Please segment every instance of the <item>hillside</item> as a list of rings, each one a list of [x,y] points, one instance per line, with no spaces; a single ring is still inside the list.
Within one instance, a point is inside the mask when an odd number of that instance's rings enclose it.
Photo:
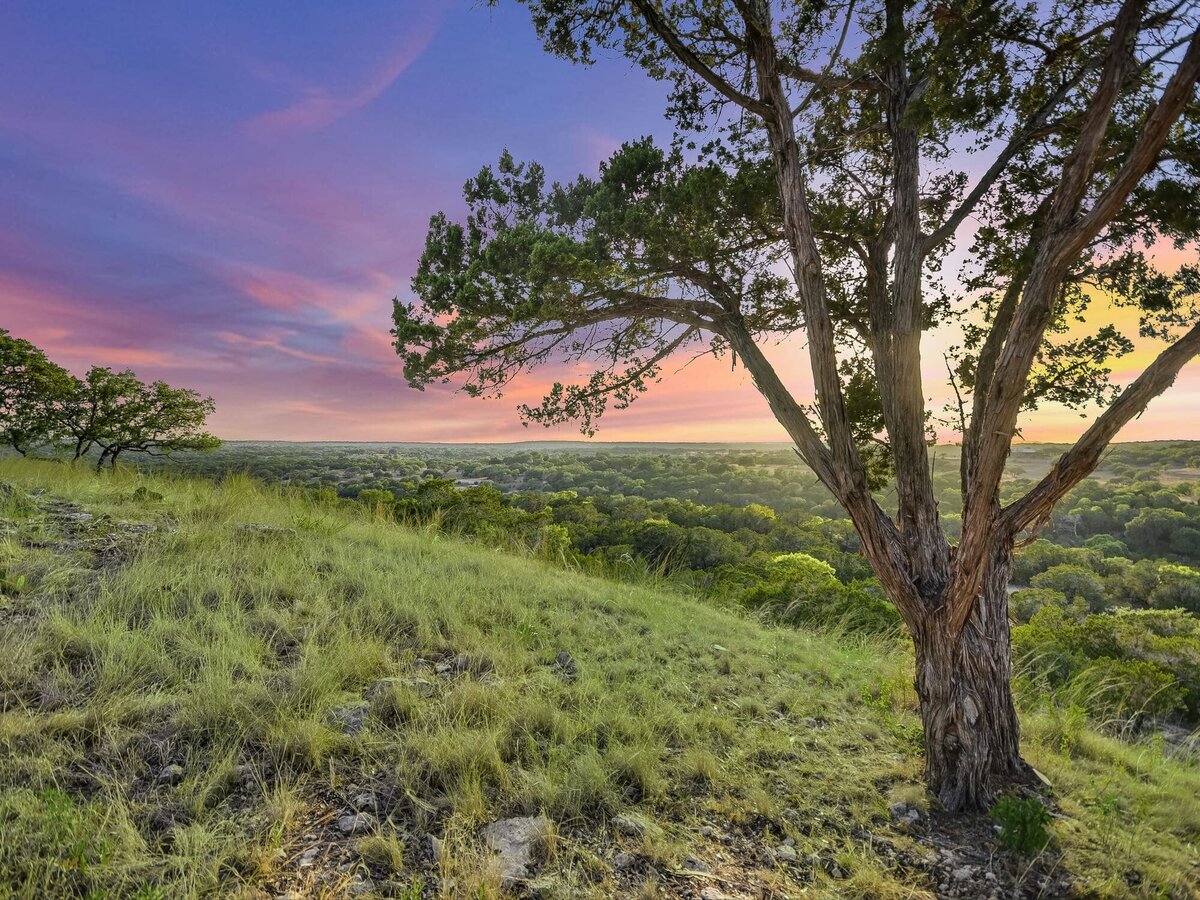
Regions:
[[[945,821],[929,809],[920,789],[920,736],[907,654],[895,644],[763,626],[739,614],[668,592],[594,578],[371,519],[360,505],[321,503],[234,477],[222,483],[122,474],[99,476],[57,464],[1,460],[0,503],[0,895],[124,897],[497,896],[506,891],[543,897],[980,896],[1199,896],[1200,760],[1158,739],[1129,744],[1088,730],[1076,716],[1045,713],[1025,721],[1025,753],[1049,781],[1053,843],[1035,858],[1002,847],[990,820]]]

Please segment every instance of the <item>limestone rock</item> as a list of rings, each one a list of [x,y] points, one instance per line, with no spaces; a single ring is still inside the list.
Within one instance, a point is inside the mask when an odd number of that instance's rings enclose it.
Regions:
[[[617,816],[612,819],[613,826],[622,834],[633,837],[641,837],[645,832],[646,828],[644,824],[630,818],[623,816]]]
[[[183,780],[185,772],[184,768],[177,764],[171,764],[164,767],[159,773],[157,780],[161,783],[171,785],[175,785],[179,783]]]
[[[503,885],[510,888],[529,877],[529,869],[534,860],[534,854],[542,841],[549,822],[544,816],[503,819],[485,826],[482,833],[485,843],[496,854]]]

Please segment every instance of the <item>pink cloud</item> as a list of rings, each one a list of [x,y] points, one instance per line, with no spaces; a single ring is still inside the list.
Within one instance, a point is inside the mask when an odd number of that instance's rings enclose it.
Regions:
[[[341,349],[354,358],[366,360],[394,370],[396,375],[400,373],[399,358],[395,350],[391,334],[383,328],[368,327],[356,327],[346,334],[341,343]]]
[[[591,126],[579,125],[573,128],[571,134],[574,142],[579,149],[583,165],[589,169],[598,167],[600,163],[606,161],[620,148],[622,141]]]
[[[255,117],[246,124],[247,133],[257,136],[267,136],[289,131],[321,129],[370,104],[385,92],[425,51],[437,30],[439,17],[428,17],[404,36],[402,43],[393,56],[376,69],[363,84],[348,91],[338,92],[322,86],[310,85],[304,87],[299,98],[287,106]]]
[[[296,332],[278,332],[255,338],[229,331],[218,331],[217,337],[228,345],[247,348],[269,350],[308,362],[320,364],[333,364],[341,362],[337,357],[307,351],[287,345],[283,340]]]
[[[358,278],[367,285],[353,286],[341,281],[330,282],[285,271],[259,266],[238,266],[219,273],[228,284],[265,307],[284,312],[296,312],[305,307],[316,308],[326,313],[335,321],[347,323],[361,323],[369,317],[378,317],[387,307],[387,292],[394,289],[392,278],[383,273],[368,272]]]
[[[355,415],[346,409],[305,401],[290,401],[283,404],[285,410],[303,415],[337,419]]]

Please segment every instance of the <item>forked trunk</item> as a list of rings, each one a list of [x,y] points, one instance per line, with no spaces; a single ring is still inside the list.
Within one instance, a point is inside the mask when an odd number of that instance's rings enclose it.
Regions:
[[[916,681],[925,735],[927,784],[942,806],[949,811],[986,809],[1005,784],[1022,777],[1030,770],[1019,756],[1019,725],[1011,693],[1012,661],[1006,590],[1011,561],[1011,548],[1006,546],[995,549],[981,595],[960,637],[953,635],[944,615],[932,616],[914,631]]]

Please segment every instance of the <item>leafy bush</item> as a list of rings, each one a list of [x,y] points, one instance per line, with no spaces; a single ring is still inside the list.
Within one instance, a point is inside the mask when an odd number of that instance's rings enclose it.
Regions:
[[[1158,570],[1159,584],[1150,594],[1148,600],[1150,606],[1156,609],[1183,609],[1200,616],[1200,570],[1180,565],[1161,565]]]
[[[1090,574],[1098,567],[1102,558],[1099,552],[1089,549],[1061,546],[1044,539],[1039,539],[1017,553],[1014,559],[1012,579],[1016,584],[1033,584],[1034,577],[1054,567],[1061,566],[1072,566],[1079,567]]]
[[[1009,597],[1010,617],[1019,624],[1028,623],[1039,610],[1045,607],[1052,606],[1066,611],[1071,618],[1081,621],[1088,613],[1087,605],[1079,601],[1069,601],[1062,592],[1048,588],[1039,587],[1037,588],[1024,588],[1013,592]]]
[[[1192,722],[1200,721],[1200,619],[1181,610],[1117,610],[1110,613],[1089,615],[1082,621],[1075,621],[1059,606],[1045,606],[1026,624],[1013,629],[1014,651],[1020,667],[1050,695],[1060,694],[1081,705],[1092,716],[1105,719],[1141,720],[1183,711]]]
[[[1043,804],[1036,798],[1018,798],[1012,795],[1002,795],[989,811],[989,816],[1000,825],[999,840],[1006,846],[1019,852],[1031,854],[1042,851],[1049,844],[1050,836],[1046,826],[1050,823],[1050,817]]]
[[[1088,697],[1086,707],[1096,715],[1131,721],[1161,718],[1185,708],[1183,687],[1177,683],[1173,674],[1156,663],[1138,659],[1119,660],[1108,657],[1101,657],[1082,669],[1074,678],[1075,685]]]
[[[1069,601],[1080,599],[1090,611],[1097,612],[1106,606],[1106,596],[1104,584],[1090,569],[1074,564],[1060,564],[1053,566],[1034,576],[1030,583],[1032,587],[1052,590],[1061,593]]]
[[[861,583],[844,585],[836,579],[832,566],[803,552],[778,556],[768,565],[766,580],[742,593],[741,600],[747,607],[766,611],[775,619],[792,624],[833,625],[855,630],[883,633],[899,628],[900,620],[897,610],[880,595]]]

